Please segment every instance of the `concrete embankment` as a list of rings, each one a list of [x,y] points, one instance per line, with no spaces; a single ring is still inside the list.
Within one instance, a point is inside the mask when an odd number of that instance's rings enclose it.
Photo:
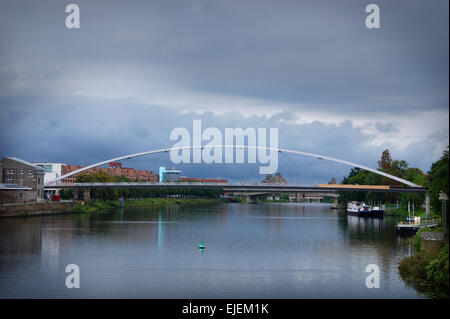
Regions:
[[[78,201],[71,201],[69,202],[51,202],[33,203],[21,205],[8,205],[0,206],[0,217],[15,217],[22,216],[20,217],[35,216],[57,214],[62,213],[71,212],[81,203]]]

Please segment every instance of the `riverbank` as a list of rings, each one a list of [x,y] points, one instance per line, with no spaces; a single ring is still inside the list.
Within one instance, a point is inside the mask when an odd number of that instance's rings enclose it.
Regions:
[[[131,200],[125,200],[123,206],[124,208],[153,206],[164,205],[174,205],[197,204],[224,203],[229,201],[227,199],[217,198],[158,198],[147,198]],[[116,200],[112,201],[92,201],[87,205],[83,203],[74,208],[74,212],[91,212],[106,211],[123,207],[120,200]]]
[[[418,231],[413,239],[415,254],[410,257],[406,257],[401,260],[398,267],[400,275],[405,282],[413,286],[419,291],[428,296],[434,298],[449,298],[449,247],[448,242],[442,242],[442,247],[438,250],[427,251],[421,247],[421,232],[441,232],[443,228],[423,228]]]
[[[8,205],[0,206],[0,218],[5,217],[26,217],[47,215],[63,213],[71,212],[82,203],[79,201],[62,201],[60,202],[49,202],[29,203],[21,205]]]
[[[65,213],[91,213],[103,211],[108,211],[122,207],[120,200],[116,200],[112,201],[91,201],[88,205],[83,201],[46,202],[22,205],[0,206],[0,217],[26,217],[50,215]],[[229,200],[220,198],[143,198],[145,199],[125,200],[124,203],[124,208],[131,207],[141,207],[161,205],[173,205],[196,204],[204,204],[229,202]]]
[[[291,201],[289,200],[281,199],[279,200],[260,200],[257,202],[264,203],[288,203]]]
[[[384,211],[384,215],[388,216],[392,216],[403,217],[405,218],[409,216],[408,209],[405,207],[400,207],[398,208],[394,207],[386,207]],[[424,218],[426,218],[426,213],[424,208],[422,207],[418,207],[420,208],[416,208],[414,212],[414,216]],[[430,213],[431,214],[431,218],[440,218],[440,216],[435,214],[432,210]],[[411,217],[413,215],[412,208],[410,213]]]

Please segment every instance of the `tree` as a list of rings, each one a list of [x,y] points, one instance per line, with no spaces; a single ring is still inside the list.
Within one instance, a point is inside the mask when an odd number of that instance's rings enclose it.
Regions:
[[[442,212],[442,205],[439,199],[439,194],[441,190],[447,195],[449,195],[449,145],[447,148],[443,153],[442,157],[436,162],[432,164],[431,169],[428,173],[428,181],[430,197],[431,201],[431,205],[436,212]],[[448,205],[448,200],[446,204]],[[448,206],[447,210],[448,212]]]
[[[418,168],[413,168],[409,167],[404,171],[403,178],[416,184],[427,188],[427,176],[423,172],[423,171]],[[408,201],[413,202],[417,205],[423,205],[425,198],[425,194],[421,193],[402,193],[400,200],[402,205],[407,205]]]
[[[389,170],[391,167],[392,162],[392,158],[388,149],[387,149],[382,152],[382,153],[380,161],[378,161],[378,165],[380,169],[385,169]]]
[[[410,168],[406,160],[393,160],[388,150],[387,149],[382,152],[381,158],[378,162],[378,170],[413,182],[419,185],[426,186],[427,184],[426,176],[419,168]],[[388,193],[368,192],[340,192],[341,201],[357,200],[362,201],[382,201],[393,202],[397,200],[401,200],[402,204],[412,201],[418,205],[421,205],[424,201],[424,194],[409,194]],[[343,184],[372,185],[381,185],[402,186],[402,183],[374,173],[356,168],[352,168],[348,176],[343,179]]]
[[[328,184],[337,184],[335,177],[332,177]]]
[[[406,160],[395,160],[391,162],[391,166],[388,170],[389,173],[395,176],[401,177],[404,176],[409,166]]]

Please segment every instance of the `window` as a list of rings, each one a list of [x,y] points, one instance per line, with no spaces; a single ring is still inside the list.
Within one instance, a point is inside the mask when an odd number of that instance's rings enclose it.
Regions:
[[[23,193],[19,193],[19,199],[23,199],[24,198],[24,194]]]
[[[25,172],[24,170],[21,170],[20,173],[21,174],[23,175]]]
[[[28,174],[31,175],[32,174],[32,170],[28,170]]]
[[[12,168],[10,171],[10,174],[14,174],[14,170]]]
[[[13,177],[9,176],[8,178],[7,176],[7,183],[12,184],[13,182]]]

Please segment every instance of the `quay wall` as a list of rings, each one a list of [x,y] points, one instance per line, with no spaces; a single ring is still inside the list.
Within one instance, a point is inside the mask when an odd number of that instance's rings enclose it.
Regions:
[[[31,203],[20,205],[6,205],[0,206],[0,218],[5,217],[17,217],[19,216],[24,217],[33,216],[48,215],[68,212],[72,212],[76,206],[80,205],[80,201],[69,201],[65,202],[45,202]]]

